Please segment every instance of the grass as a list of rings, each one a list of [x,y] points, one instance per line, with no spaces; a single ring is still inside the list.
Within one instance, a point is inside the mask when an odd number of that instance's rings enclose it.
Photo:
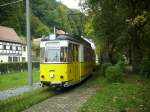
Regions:
[[[150,80],[148,79],[141,78],[140,76],[131,74],[129,75],[125,75],[124,79],[124,83],[108,83],[104,77],[100,75],[99,71],[96,71],[91,78],[83,83],[80,87],[81,89],[84,88],[97,88],[97,90],[95,94],[91,96],[87,102],[80,108],[79,112],[150,112]],[[9,98],[5,100],[0,100],[0,112],[16,112],[21,111],[29,107],[46,99],[58,93],[52,91],[48,88],[40,88],[29,92],[25,93],[21,95]],[[36,80],[38,81],[38,77]]]
[[[95,76],[91,78],[89,83],[87,83],[82,87],[94,87],[98,88],[98,89],[95,94],[91,96],[87,102],[80,108],[79,112],[150,112],[150,80],[139,77],[141,76],[131,74],[124,77],[124,83],[111,83],[107,82],[105,78],[103,76],[102,77],[98,71]]]
[[[27,84],[28,75],[27,71],[23,72],[19,72],[13,73],[4,74],[0,75],[0,90],[4,90],[5,89],[17,87],[22,86]],[[34,69],[33,72],[33,81],[35,82],[39,82],[39,73],[37,69]]]
[[[30,92],[24,93],[24,94],[9,98],[5,100],[0,100],[0,112],[19,112],[25,109],[30,107],[31,106],[44,100],[56,94],[57,93],[49,90],[51,89],[47,88],[40,88],[35,90],[34,90]]]

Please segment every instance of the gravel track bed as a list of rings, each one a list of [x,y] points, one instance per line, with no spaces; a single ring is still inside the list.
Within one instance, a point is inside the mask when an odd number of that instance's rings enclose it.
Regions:
[[[33,106],[28,109],[27,109],[22,112],[78,112],[78,111],[83,104],[84,103],[86,102],[91,95],[95,93],[96,89],[97,88],[81,88],[79,87],[72,90],[68,91],[66,91],[66,92],[52,97],[38,104],[33,105]]]
[[[34,83],[32,87],[28,86],[22,86],[17,88],[13,88],[5,90],[0,91],[0,100],[3,100],[7,98],[12,96],[16,96],[22,94],[26,92],[31,91],[40,87],[41,87],[41,84],[39,83]]]

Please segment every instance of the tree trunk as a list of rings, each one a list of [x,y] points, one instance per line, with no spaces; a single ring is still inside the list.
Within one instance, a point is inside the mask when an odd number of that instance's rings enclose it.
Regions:
[[[110,62],[109,51],[109,44],[107,40],[105,43],[105,45],[102,50],[101,53],[101,64],[104,63]]]

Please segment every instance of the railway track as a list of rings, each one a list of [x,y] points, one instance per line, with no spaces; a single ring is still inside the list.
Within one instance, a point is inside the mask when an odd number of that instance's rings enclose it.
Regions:
[[[72,89],[68,91],[65,91],[65,92],[52,97],[40,103],[36,104],[29,108],[23,111],[24,112],[77,112],[80,107],[81,107],[83,103],[85,103],[90,96],[95,93],[96,89],[97,88],[82,88],[78,87],[73,89]]]

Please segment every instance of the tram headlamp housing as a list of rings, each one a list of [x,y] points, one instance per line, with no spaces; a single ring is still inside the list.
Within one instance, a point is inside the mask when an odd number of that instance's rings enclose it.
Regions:
[[[44,79],[45,78],[44,75],[41,75],[41,78]]]
[[[54,72],[50,72],[50,77],[53,78],[54,78]]]
[[[64,78],[61,74],[60,78],[63,79]]]

